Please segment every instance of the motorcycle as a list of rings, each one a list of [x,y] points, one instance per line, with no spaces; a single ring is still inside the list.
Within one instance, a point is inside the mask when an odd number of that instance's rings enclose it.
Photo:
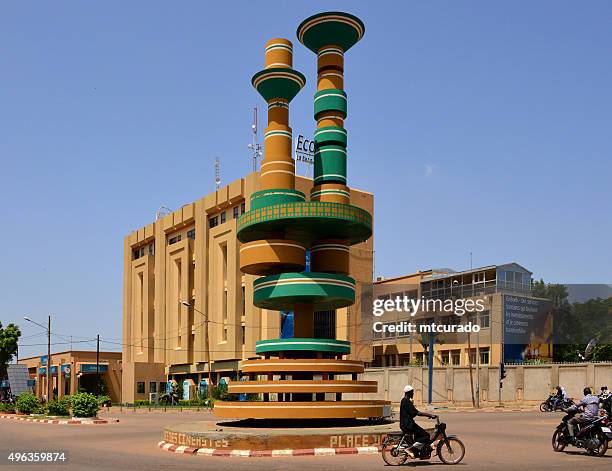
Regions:
[[[610,420],[612,420],[612,394],[609,394],[605,395],[599,395],[601,407],[605,412]]]
[[[602,415],[589,423],[581,424],[579,429],[573,438],[569,435],[568,420],[574,416],[577,412],[573,411],[567,413],[557,427],[552,437],[552,447],[555,452],[561,452],[569,445],[581,448],[586,449],[589,454],[600,457],[605,455],[608,448],[608,441],[612,439],[612,431],[610,421],[606,415]]]
[[[452,465],[460,463],[464,457],[465,453],[465,446],[461,440],[454,435],[446,435],[446,424],[441,422],[436,416],[436,425],[432,433],[430,432],[431,440],[431,444],[419,451],[415,459],[427,460],[437,455],[443,463]],[[389,465],[398,466],[404,464],[408,459],[413,457],[407,452],[414,442],[414,438],[412,434],[405,434],[400,432],[387,434],[382,443],[382,459]]]
[[[550,395],[547,400],[540,404],[540,412],[549,412],[566,409],[574,405],[574,401],[570,398],[566,398],[561,401],[554,406],[557,399],[555,395]]]

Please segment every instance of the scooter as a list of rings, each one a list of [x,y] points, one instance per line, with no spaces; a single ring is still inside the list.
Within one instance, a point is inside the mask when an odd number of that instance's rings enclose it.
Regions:
[[[428,460],[437,455],[444,464],[457,464],[461,462],[465,455],[465,446],[461,440],[454,435],[446,435],[446,423],[441,423],[438,417],[436,417],[436,425],[431,437],[431,444],[420,450],[414,459]],[[408,451],[414,442],[414,438],[412,434],[405,434],[401,432],[387,434],[382,443],[382,457],[385,462],[390,465],[397,466],[404,464],[411,456]]]

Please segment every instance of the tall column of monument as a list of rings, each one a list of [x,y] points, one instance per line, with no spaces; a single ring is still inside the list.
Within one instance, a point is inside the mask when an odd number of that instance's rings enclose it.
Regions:
[[[270,40],[266,46],[266,68],[253,76],[252,83],[268,103],[268,124],[265,135],[265,156],[261,169],[261,189],[252,195],[250,209],[237,220],[237,236],[241,243],[240,262],[242,272],[259,276],[253,283],[253,304],[263,309],[294,312],[294,336],[261,340],[256,343],[256,353],[264,358],[242,361],[241,372],[249,376],[248,380],[230,382],[229,393],[260,393],[261,401],[216,402],[214,410],[216,416],[230,418],[340,418],[381,417],[388,402],[373,400],[344,400],[341,394],[377,392],[377,382],[357,380],[357,374],[364,371],[364,363],[343,359],[350,351],[350,341],[327,338],[315,324],[314,313],[326,311],[324,315],[335,316],[335,310],[353,305],[355,301],[355,280],[348,275],[349,246],[368,240],[372,233],[372,218],[368,212],[350,204],[350,194],[346,182],[346,132],[343,127],[346,114],[346,95],[343,90],[343,54],[363,36],[364,24],[352,15],[334,12],[316,15],[302,22],[298,29],[298,39],[318,55],[318,90],[315,96],[315,117],[317,121],[314,187],[309,201],[294,188],[295,168],[291,153],[291,130],[288,118],[289,103],[305,83],[304,77],[292,69],[291,43],[284,39]],[[305,271],[305,255],[311,249],[311,271]],[[351,374],[350,379],[338,379],[338,375]]]

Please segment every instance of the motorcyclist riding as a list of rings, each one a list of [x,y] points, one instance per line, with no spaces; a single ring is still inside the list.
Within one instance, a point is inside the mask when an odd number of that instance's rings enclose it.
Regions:
[[[434,419],[438,416],[425,412],[421,412],[417,410],[413,403],[414,389],[411,385],[404,386],[404,396],[401,402],[400,409],[400,428],[404,434],[414,434],[414,443],[407,451],[413,459],[423,451],[428,449],[430,442],[430,434],[413,421],[416,416],[422,416]]]
[[[565,391],[563,387],[557,385],[556,389],[556,393],[553,399],[552,407],[553,411],[557,409],[558,406],[563,404],[563,402],[565,399]]]
[[[593,395],[590,388],[586,387],[583,391],[584,395],[583,399],[575,405],[570,407],[565,411],[570,412],[578,411],[582,407],[585,412],[576,415],[568,420],[568,432],[571,438],[573,439],[575,435],[575,427],[579,424],[585,424],[598,418],[599,404],[599,398]]]

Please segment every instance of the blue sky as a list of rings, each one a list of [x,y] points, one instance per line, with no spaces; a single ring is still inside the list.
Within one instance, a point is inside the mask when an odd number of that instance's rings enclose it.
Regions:
[[[74,2],[4,2],[0,22],[0,197],[1,205],[0,320],[21,323],[25,337],[41,332],[33,325],[23,325],[23,314],[42,321],[52,312],[56,332],[77,337],[121,338],[122,236],[153,220],[157,207],[177,208],[214,190],[214,158],[221,157],[223,182],[228,183],[250,171],[249,143],[252,106],[259,105],[263,130],[263,101],[250,86],[250,76],[263,67],[263,44],[271,37],[287,37],[295,42],[294,67],[305,74],[309,83],[292,103],[291,118],[294,134],[313,134],[312,103],[316,70],[315,57],[295,40],[295,29],[303,18],[323,10],[346,10],[358,15],[366,24],[365,38],[346,55],[346,86],[349,99],[349,185],[375,193],[376,274],[390,276],[433,267],[467,268],[472,251],[474,266],[517,261],[548,281],[575,283],[612,282],[611,232],[612,124],[611,3],[606,1],[576,2],[552,1],[294,2],[192,2]],[[44,346],[22,347],[22,355],[42,353]],[[44,342],[44,336],[23,339],[24,346]]]

